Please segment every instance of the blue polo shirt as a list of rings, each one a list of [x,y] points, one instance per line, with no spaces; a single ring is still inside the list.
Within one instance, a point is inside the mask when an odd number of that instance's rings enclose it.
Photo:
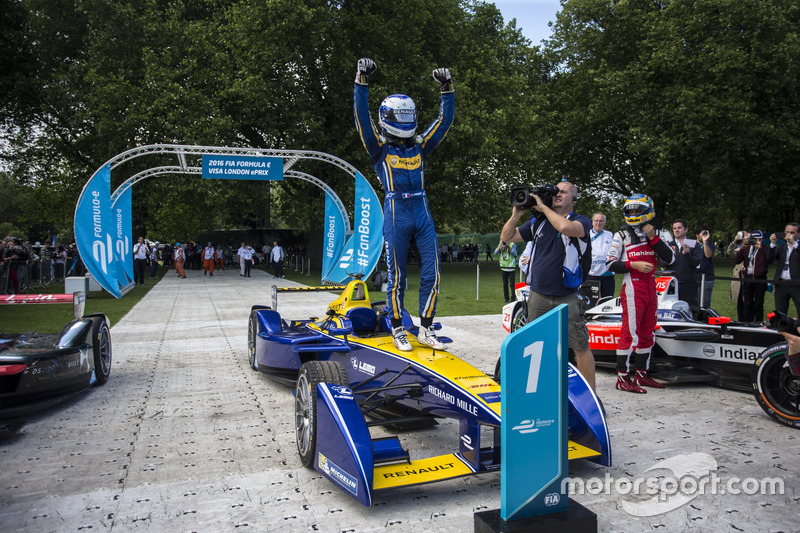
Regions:
[[[563,296],[577,292],[577,288],[568,288],[563,285],[563,266],[565,254],[564,242],[561,233],[556,230],[546,218],[537,231],[537,236],[528,273],[527,282],[533,291],[550,296]],[[533,218],[518,228],[520,234],[525,241],[533,240],[533,226],[537,219]],[[590,219],[584,215],[576,215],[572,220],[579,221],[584,227],[586,235],[580,239],[587,243],[591,224]]]

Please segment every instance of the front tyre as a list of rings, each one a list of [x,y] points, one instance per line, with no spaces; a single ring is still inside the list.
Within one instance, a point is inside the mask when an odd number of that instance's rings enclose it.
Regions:
[[[317,384],[322,383],[349,386],[349,381],[344,367],[341,363],[333,361],[308,361],[302,365],[297,379],[295,399],[295,414],[296,440],[299,454],[303,466],[313,468],[314,460],[316,453],[316,442]]]
[[[248,354],[250,367],[254,370],[258,370],[258,367],[256,359],[256,342],[258,335],[258,320],[257,311],[261,309],[270,309],[270,307],[262,305],[254,305],[251,309],[251,311],[248,323]]]
[[[104,317],[93,317],[92,332],[92,344],[96,385],[104,385],[108,380],[110,375],[112,359],[112,347],[110,331],[107,323]]]
[[[752,381],[755,397],[762,409],[773,419],[788,426],[800,429],[800,376],[793,375],[790,371],[786,357],[788,348],[787,343],[779,343],[765,349],[756,360],[752,375]]]

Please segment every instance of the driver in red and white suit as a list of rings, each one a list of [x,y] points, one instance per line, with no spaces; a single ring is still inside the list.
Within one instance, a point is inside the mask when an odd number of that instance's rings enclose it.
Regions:
[[[628,225],[614,235],[608,254],[607,267],[609,271],[624,274],[620,297],[623,310],[621,334],[617,349],[617,368],[618,376],[616,389],[636,393],[647,393],[643,386],[658,388],[665,387],[647,375],[654,338],[653,333],[656,327],[658,302],[655,279],[655,273],[659,258],[664,264],[672,264],[675,259],[672,249],[657,236],[652,225],[648,223],[655,215],[652,200],[644,194],[635,194],[627,198],[623,208],[624,218]],[[631,364],[631,356],[635,353],[635,370]]]

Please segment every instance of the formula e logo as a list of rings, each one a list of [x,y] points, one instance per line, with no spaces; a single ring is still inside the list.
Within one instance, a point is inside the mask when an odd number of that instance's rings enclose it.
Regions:
[[[536,432],[540,429],[554,424],[555,420],[551,419],[543,420],[535,420],[527,419],[522,421],[519,425],[512,427],[512,430],[518,431],[522,434],[532,433]]]
[[[518,431],[522,434],[532,433],[536,432],[540,429],[535,427],[535,421],[531,420],[524,420],[518,425],[513,427],[511,430]]]
[[[474,450],[474,448],[472,445],[472,441],[471,436],[463,434],[460,439],[466,449],[470,451]]]
[[[353,256],[354,250],[350,246],[340,259],[340,263],[339,268],[346,270],[350,266]]]
[[[354,369],[372,376],[376,375],[375,374],[375,366],[358,360],[355,356],[350,359]]]

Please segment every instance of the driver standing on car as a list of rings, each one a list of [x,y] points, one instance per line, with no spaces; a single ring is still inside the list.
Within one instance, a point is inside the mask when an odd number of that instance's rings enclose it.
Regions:
[[[648,392],[642,387],[665,388],[648,376],[650,356],[654,342],[653,332],[656,328],[658,301],[654,274],[659,260],[668,265],[675,261],[673,250],[657,236],[653,227],[649,222],[655,215],[653,201],[645,194],[634,194],[626,199],[622,210],[627,225],[614,235],[608,254],[607,265],[609,271],[624,274],[620,295],[622,310],[622,327],[617,350],[617,366],[618,378],[615,389],[641,394]],[[635,350],[635,370],[630,361]]]
[[[454,92],[452,79],[448,68],[438,68],[433,71],[433,79],[441,85],[441,102],[438,117],[421,135],[416,135],[417,120],[415,103],[405,94],[393,94],[384,99],[379,110],[380,133],[370,117],[368,103],[368,78],[378,68],[370,58],[358,59],[354,90],[354,113],[357,130],[385,191],[383,232],[388,275],[386,311],[391,321],[393,340],[397,349],[406,352],[412,350],[402,323],[407,257],[411,241],[415,241],[421,257],[421,272],[419,294],[419,307],[420,325],[418,343],[440,350],[445,349],[432,327],[438,298],[440,278],[439,248],[425,190],[425,160],[444,138],[453,122],[454,112]]]

